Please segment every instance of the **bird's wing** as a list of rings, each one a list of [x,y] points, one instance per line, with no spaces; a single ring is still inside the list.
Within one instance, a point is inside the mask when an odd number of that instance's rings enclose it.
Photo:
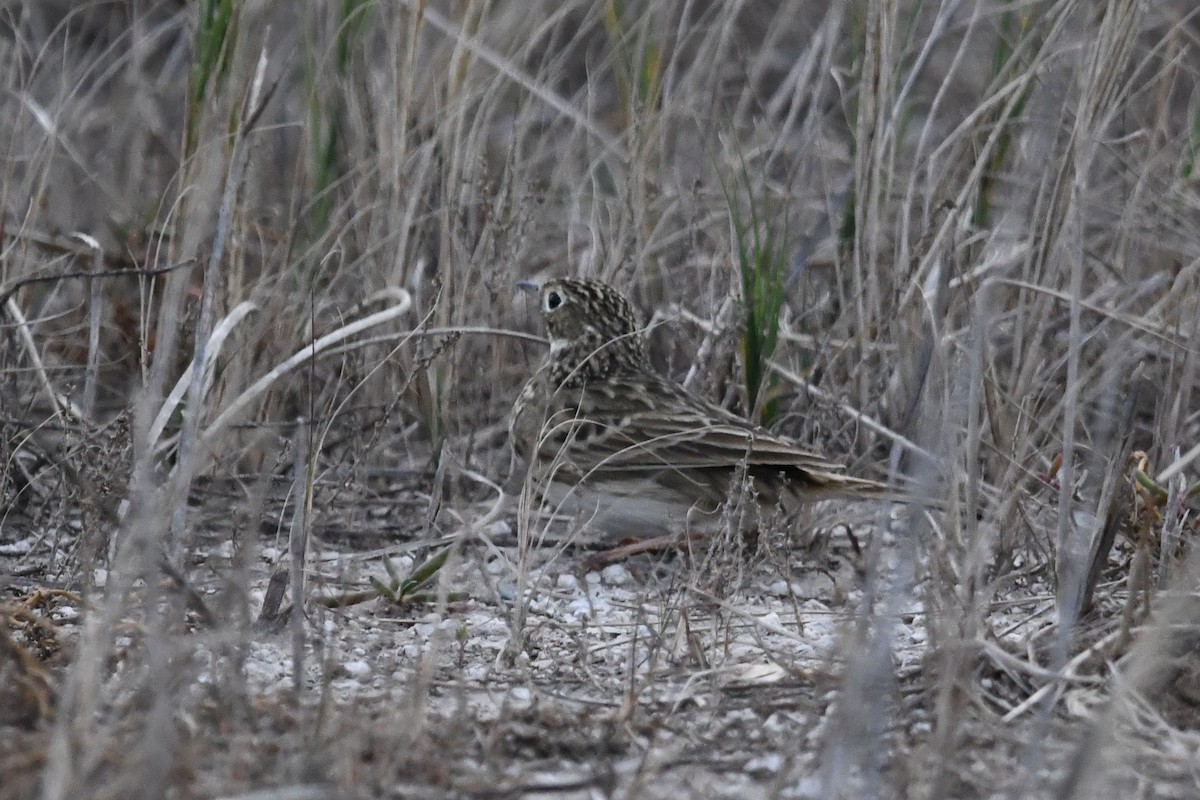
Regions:
[[[685,470],[739,466],[767,467],[808,472],[838,473],[842,467],[694,396],[674,383],[641,375],[635,380],[611,380],[600,386],[590,386],[573,402],[565,403],[551,416],[543,442],[546,449],[567,448],[564,454],[584,471],[618,472],[668,468]]]

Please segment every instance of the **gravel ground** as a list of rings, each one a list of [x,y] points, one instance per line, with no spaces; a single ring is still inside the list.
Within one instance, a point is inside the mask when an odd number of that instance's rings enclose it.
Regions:
[[[905,514],[885,518],[877,609],[890,621],[870,629],[862,624],[867,563],[879,510],[825,504],[811,511],[816,524],[804,548],[780,530],[737,552],[700,542],[691,550],[640,555],[589,573],[582,568],[594,545],[555,529],[530,555],[523,582],[513,518],[501,517],[473,533],[456,535],[453,556],[427,588],[441,601],[397,603],[378,597],[335,607],[325,604],[370,589],[371,576],[387,582],[383,552],[402,576],[410,573],[423,546],[417,538],[396,545],[394,532],[357,530],[328,507],[310,549],[310,594],[304,629],[301,691],[294,692],[295,653],[286,615],[274,624],[207,626],[194,614],[175,642],[181,654],[172,720],[174,767],[169,783],[184,797],[666,797],[1056,796],[1103,708],[1107,682],[1100,663],[1082,662],[1053,709],[1029,699],[1044,682],[1034,671],[1054,637],[1053,596],[1044,569],[1017,569],[997,599],[972,652],[956,663],[934,645],[925,602],[929,578],[913,584],[902,576],[930,572],[918,547],[916,571],[903,569]],[[101,691],[110,772],[97,768],[115,788],[130,785],[114,750],[141,735],[147,703],[137,697],[148,634],[132,622],[119,632]],[[1187,708],[1176,726],[1150,715],[1121,735],[1161,755],[1103,786],[1107,797],[1151,787],[1159,797],[1198,797]],[[245,551],[231,545],[229,533],[213,527],[194,548],[190,575],[197,593],[218,618]],[[4,528],[1,573],[30,575],[11,582],[5,601],[28,601],[42,580],[31,567],[72,551],[72,536],[14,538],[12,523]],[[33,796],[41,759],[20,760],[49,746],[52,712],[41,723],[7,728],[0,764],[17,777],[4,796]],[[265,535],[248,542],[247,620],[262,608],[270,575],[287,561],[285,540]],[[52,687],[61,683],[63,656],[78,638],[82,606],[65,594],[41,602],[33,612],[53,624],[59,656],[47,658]],[[1110,637],[1121,608],[1113,601],[1109,615],[1079,636]]]

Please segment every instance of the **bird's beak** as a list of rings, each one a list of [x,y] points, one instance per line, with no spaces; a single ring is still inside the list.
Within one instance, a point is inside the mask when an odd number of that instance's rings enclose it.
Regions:
[[[531,281],[519,281],[516,285],[518,289],[531,293],[536,294],[540,292],[540,286],[537,282]]]

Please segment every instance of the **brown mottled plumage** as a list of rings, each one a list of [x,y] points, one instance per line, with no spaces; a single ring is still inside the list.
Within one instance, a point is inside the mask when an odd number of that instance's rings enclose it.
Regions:
[[[510,432],[515,452],[531,469],[532,486],[556,509],[585,516],[593,526],[620,537],[689,529],[713,521],[722,504],[730,497],[734,477],[749,475],[759,502],[765,505],[834,496],[881,497],[890,493],[885,485],[839,474],[840,467],[703,399],[659,375],[650,364],[631,304],[611,287],[597,280],[566,278],[520,287],[538,292],[551,346],[549,361],[525,384],[512,410]]]

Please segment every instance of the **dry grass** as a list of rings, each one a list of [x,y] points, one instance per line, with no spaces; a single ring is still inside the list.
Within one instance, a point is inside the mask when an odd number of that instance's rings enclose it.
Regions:
[[[1197,456],[1200,212],[1194,168],[1200,136],[1199,16],[1186,2],[765,2],[365,3],[157,3],[0,2],[0,707],[0,797],[512,796],[555,790],[559,796],[1010,797],[1195,796],[1199,793],[1194,528],[1188,505]],[[594,584],[553,573],[580,554],[572,538],[529,550],[510,535],[541,530],[532,510],[496,505],[510,468],[503,423],[517,388],[540,357],[533,312],[512,288],[519,278],[596,275],[624,289],[653,323],[652,352],[663,371],[747,415],[770,405],[775,427],[873,477],[902,477],[949,506],[932,516],[818,507],[789,530],[765,530],[756,552],[732,541],[702,543],[680,561],[638,561]],[[777,343],[749,349],[738,252],[751,208],[759,231],[788,261]],[[453,544],[426,604],[337,606],[328,597],[366,586],[383,553],[417,563]],[[287,568],[306,614],[259,613],[269,574]],[[286,691],[262,676],[263,649],[283,642]],[[583,616],[563,616],[578,587],[609,591]],[[385,681],[356,693],[359,661]]]

